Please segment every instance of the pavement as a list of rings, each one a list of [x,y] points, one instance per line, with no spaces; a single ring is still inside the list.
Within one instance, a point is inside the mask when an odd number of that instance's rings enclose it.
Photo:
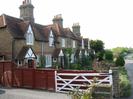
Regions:
[[[71,97],[69,95],[65,94],[52,92],[48,92],[41,90],[37,90],[23,89],[15,88],[17,89],[13,88],[10,89],[0,88],[0,99],[71,99]]]

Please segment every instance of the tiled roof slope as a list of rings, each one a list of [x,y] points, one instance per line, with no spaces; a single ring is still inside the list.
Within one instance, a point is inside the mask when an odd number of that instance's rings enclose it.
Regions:
[[[58,43],[57,38],[58,37],[60,36],[61,37],[69,38],[77,40],[80,40],[80,38],[79,38],[68,28],[63,28],[57,24],[45,25],[41,25],[36,23],[32,23],[28,21],[25,21],[21,19],[9,16],[4,14],[5,15],[1,15],[0,18],[0,27],[4,27],[5,25],[8,27],[6,27],[14,38],[21,39],[25,39],[25,34],[28,28],[29,24],[31,25],[33,32],[34,32],[35,40],[42,41],[48,41],[48,39],[50,31],[51,30],[53,31],[55,38],[55,39]],[[4,22],[5,20],[5,24]]]

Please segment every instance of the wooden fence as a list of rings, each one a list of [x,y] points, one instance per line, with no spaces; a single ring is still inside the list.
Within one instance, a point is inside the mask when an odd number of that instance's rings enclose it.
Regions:
[[[109,73],[98,73],[95,71],[85,71],[65,70],[60,70],[56,71],[55,69],[41,69],[23,68],[17,68],[15,64],[9,61],[7,62],[0,62],[0,85],[7,87],[18,87],[25,88],[42,89],[49,90],[59,92],[67,92],[72,90],[76,87],[79,87],[80,85],[81,90],[85,89],[85,83],[91,85],[93,81],[93,78],[96,77],[98,78],[98,84],[102,83],[110,85],[112,85],[112,76],[111,71],[110,69]]]
[[[50,90],[54,91],[55,89],[55,72],[54,74],[55,70],[53,69],[40,69],[24,68],[17,68],[12,62],[8,61],[4,62],[0,62],[0,85],[7,87],[17,87],[26,88],[43,89]]]

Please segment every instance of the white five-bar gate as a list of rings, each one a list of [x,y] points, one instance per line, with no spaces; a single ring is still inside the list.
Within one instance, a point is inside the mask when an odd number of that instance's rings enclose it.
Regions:
[[[100,84],[108,85],[112,86],[113,83],[112,78],[112,70],[108,70],[110,71],[107,73],[57,73],[57,71],[55,71],[55,84],[56,92],[61,92],[65,93],[69,92],[73,90],[77,87],[79,88],[79,91],[85,91],[87,89],[86,86],[86,85],[90,85],[92,84],[94,80],[93,78],[95,77],[97,78],[97,82],[95,83]]]

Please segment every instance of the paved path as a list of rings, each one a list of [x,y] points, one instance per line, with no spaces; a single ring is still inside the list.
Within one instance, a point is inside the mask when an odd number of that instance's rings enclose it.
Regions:
[[[131,81],[132,89],[132,93],[130,97],[128,98],[121,98],[124,99],[133,99],[133,60],[126,60],[126,65],[125,66],[128,72],[129,80]]]
[[[36,90],[22,89],[4,89],[0,88],[0,99],[71,99],[70,96],[69,96],[66,94],[57,93],[51,92],[47,92],[40,90]]]

